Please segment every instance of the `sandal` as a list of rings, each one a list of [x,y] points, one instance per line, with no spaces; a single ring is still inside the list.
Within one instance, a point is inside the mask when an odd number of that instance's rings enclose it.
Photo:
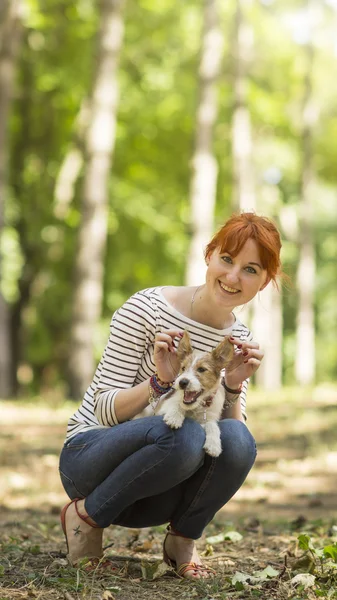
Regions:
[[[178,569],[176,561],[169,557],[165,548],[165,543],[169,534],[170,535],[190,539],[177,532],[169,525],[168,525],[166,534],[163,545],[163,558],[164,562],[173,568],[178,576],[191,580],[198,579],[205,579],[216,576],[216,572],[212,569],[201,564],[198,564],[194,562],[181,563]],[[200,577],[184,577],[190,571],[194,571],[195,573],[200,575]],[[206,573],[206,577],[201,576],[202,572]]]
[[[62,528],[65,536],[67,548],[67,558],[74,567],[77,562],[83,558],[93,559],[97,557],[98,561],[103,555],[102,542],[103,528],[89,522],[90,517],[84,515],[79,512],[77,505],[80,498],[76,498],[63,507],[60,515]],[[69,544],[69,532],[67,532],[66,521],[66,514],[68,510],[73,505],[74,505],[77,516],[94,530],[92,531],[82,532],[79,526],[72,529],[73,539]],[[75,548],[69,548],[72,544]],[[84,535],[79,535],[84,532]]]

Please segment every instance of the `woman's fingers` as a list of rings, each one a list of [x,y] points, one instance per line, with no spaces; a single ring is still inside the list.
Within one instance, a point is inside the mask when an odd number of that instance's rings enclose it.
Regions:
[[[244,362],[247,362],[249,359],[254,358],[260,361],[263,359],[264,354],[262,350],[258,349],[245,349],[242,353],[243,359],[244,357]]]
[[[174,340],[176,338],[181,339],[183,335],[183,331],[179,330],[174,330],[172,329],[157,333],[155,337],[154,350],[154,360],[159,378],[162,381],[172,382],[176,377],[179,370],[179,362],[177,359],[176,348],[177,344]]]
[[[252,341],[244,341],[240,340],[240,338],[231,337],[230,336],[229,341],[239,349],[243,351],[245,349],[250,348],[254,348],[258,349],[260,345],[256,342]]]
[[[162,342],[156,341],[154,347],[154,353],[155,355],[162,351],[172,353],[176,352],[176,350],[173,340],[172,343]]]
[[[156,334],[155,339],[155,351],[164,350],[171,352],[175,352],[175,345],[174,338],[178,337],[179,338],[183,337],[183,332],[180,330],[167,330]]]
[[[237,347],[239,351],[246,360],[247,357],[251,358],[253,356],[261,360],[263,359],[264,353],[260,348],[259,343],[251,341],[247,341],[243,342],[238,339],[234,338],[230,338],[231,343],[233,343]]]
[[[176,337],[182,337],[184,333],[184,331],[176,329],[173,329],[169,330],[165,330],[161,332],[158,332],[155,337],[155,340],[161,340],[170,338],[173,339]]]

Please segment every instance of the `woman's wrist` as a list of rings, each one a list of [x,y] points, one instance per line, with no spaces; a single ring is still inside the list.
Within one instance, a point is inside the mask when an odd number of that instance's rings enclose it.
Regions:
[[[226,377],[223,377],[221,382],[227,394],[228,393],[234,395],[238,395],[241,393],[242,389],[242,383],[238,384],[235,384],[231,382],[227,382],[225,378]]]
[[[154,374],[150,377],[149,384],[150,396],[160,397],[161,396],[167,393],[172,387],[172,383],[170,382],[165,382],[161,381],[157,375],[158,374]]]
[[[158,384],[163,387],[171,387],[173,383],[173,381],[168,381],[160,377],[160,376],[157,371],[156,372],[154,375]]]
[[[157,375],[158,374],[154,374],[150,377],[148,386],[149,394],[149,398],[148,400],[154,412],[156,408],[159,401],[163,395],[170,391],[172,387],[172,383],[166,382],[162,382]]]

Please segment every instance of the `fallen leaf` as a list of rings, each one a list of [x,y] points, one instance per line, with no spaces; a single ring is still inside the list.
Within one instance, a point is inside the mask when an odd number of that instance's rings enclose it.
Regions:
[[[210,536],[206,538],[206,542],[211,545],[220,543],[224,541],[225,539],[225,534],[223,533],[221,533],[214,536]]]
[[[156,563],[151,562],[141,561],[141,567],[142,575],[143,579],[154,580],[160,577],[172,568],[163,561],[154,562]]]
[[[239,532],[235,531],[230,531],[225,534],[225,540],[230,540],[230,541],[235,543],[240,541],[244,538],[243,537]]]
[[[220,543],[224,541],[228,540],[232,542],[237,542],[244,538],[243,537],[239,532],[235,531],[230,531],[226,532],[222,532],[214,536],[211,536],[206,538],[206,542],[211,545]]]
[[[273,578],[279,575],[279,571],[275,570],[272,566],[268,565],[264,570],[260,571],[255,571],[254,573],[254,577],[255,581],[256,579],[260,581],[265,581],[271,578]]]
[[[252,575],[242,572],[237,571],[234,575],[232,579],[232,584],[236,586],[236,584],[250,584],[254,585],[271,579],[279,575],[279,572],[269,565],[263,570],[259,571],[255,571]]]
[[[246,573],[236,571],[231,581],[233,585],[236,585],[236,583],[246,583],[251,577],[251,575]]]
[[[69,563],[67,559],[61,558],[57,558],[53,560],[52,565],[54,566],[69,567]]]
[[[114,596],[112,594],[109,590],[105,590],[102,595],[101,598],[101,600],[115,600]]]
[[[304,589],[306,589],[314,586],[316,577],[314,575],[306,573],[302,573],[297,575],[291,579],[290,583],[295,586],[299,585],[303,585]]]
[[[213,556],[214,552],[214,550],[211,544],[207,544],[205,549],[203,553],[202,554],[207,557],[208,556]]]

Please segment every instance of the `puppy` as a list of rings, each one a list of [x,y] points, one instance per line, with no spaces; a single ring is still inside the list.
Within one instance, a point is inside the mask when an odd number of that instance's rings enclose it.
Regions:
[[[181,364],[180,372],[173,385],[172,389],[163,396],[161,407],[158,413],[163,415],[165,422],[172,428],[180,428],[186,415],[194,419],[204,427],[206,434],[206,440],[204,446],[205,452],[212,456],[216,457],[220,455],[222,449],[221,447],[220,430],[217,422],[220,418],[224,402],[224,394],[220,387],[221,370],[230,362],[234,354],[233,345],[228,341],[228,337],[224,338],[212,352],[193,351],[188,332],[185,331],[177,350],[177,356]]]

